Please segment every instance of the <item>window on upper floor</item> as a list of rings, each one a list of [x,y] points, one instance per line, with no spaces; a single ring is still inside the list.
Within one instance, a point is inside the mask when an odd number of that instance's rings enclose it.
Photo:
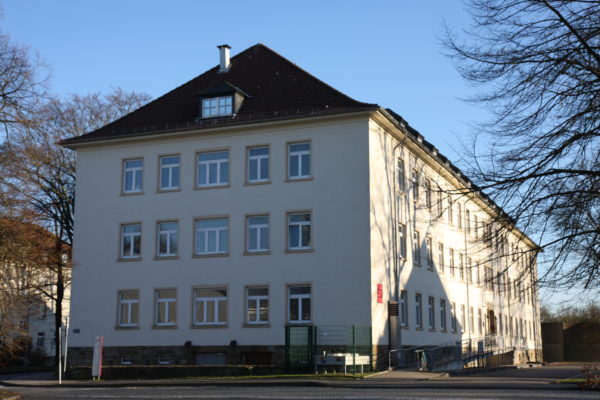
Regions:
[[[131,159],[123,161],[123,193],[141,193],[143,190],[143,159]]]
[[[406,183],[405,175],[405,171],[404,162],[402,159],[398,159],[397,164],[397,172],[396,170],[397,179],[398,191],[404,192],[405,190],[405,181]]]
[[[155,326],[174,326],[176,323],[176,307],[177,309],[176,289],[157,289],[155,292],[155,311],[156,309],[155,322]]]
[[[428,297],[428,326],[430,331],[433,331],[435,328],[435,302],[434,297],[429,296],[431,297]]]
[[[172,156],[164,156],[159,159],[160,168],[159,185],[159,189],[165,191],[171,190],[175,190],[180,188],[180,158],[177,154]]]
[[[427,258],[426,262],[429,269],[432,269],[434,264],[433,257],[433,244],[431,237],[427,237],[425,243],[426,244]]]
[[[300,142],[298,143],[288,143],[288,179],[293,180],[311,178],[311,142]]]
[[[178,252],[178,222],[174,221],[167,222],[158,222],[157,237],[158,244],[157,255],[159,257],[173,257],[177,256]]]
[[[450,196],[448,196],[448,222],[451,226],[453,223],[453,202]]]
[[[225,96],[221,97],[218,97],[202,99],[202,118],[208,118],[215,117],[232,115],[233,111],[233,105],[232,96]]]
[[[415,319],[415,328],[417,329],[421,329],[423,328],[422,315],[422,298],[421,294],[417,293],[416,295],[415,293],[415,312],[416,310]]]
[[[413,263],[418,266],[421,266],[421,250],[420,235],[418,231],[414,231],[413,234]]]
[[[227,308],[228,304],[227,288],[195,288],[193,291],[194,300],[193,305],[193,325],[223,325],[227,324]]]
[[[471,220],[470,212],[469,210],[465,210],[465,227],[467,235],[468,236],[470,237],[471,233],[471,223],[470,218]]]
[[[195,221],[195,255],[210,255],[227,254],[229,247],[229,225],[228,218],[214,218],[210,219],[199,219]]]
[[[463,253],[459,253],[458,261],[459,277],[462,280],[464,280],[464,257]]]
[[[268,287],[248,287],[246,290],[246,323],[251,324],[267,324],[269,321],[269,291]]]
[[[123,327],[137,327],[139,324],[139,290],[124,290],[118,292],[118,326]]]
[[[288,297],[289,307],[288,322],[293,323],[307,323],[311,321],[311,287],[307,285],[300,285],[296,286],[288,286]]]
[[[464,304],[462,305],[460,305],[460,309],[461,327],[460,332],[463,333],[466,331],[466,309]]]
[[[457,331],[457,317],[456,312],[457,312],[456,308],[456,304],[453,302],[450,303],[451,323],[451,328],[452,332],[456,333]]]
[[[453,277],[455,276],[455,264],[454,249],[450,248],[449,251],[449,264],[450,276]]]
[[[440,299],[440,328],[442,332],[446,332],[447,330],[447,319],[446,300],[444,299]]]
[[[439,242],[438,245],[438,269],[440,274],[443,274],[444,272],[444,257],[445,259],[444,251],[444,247],[443,243]]]
[[[201,188],[205,187],[222,186],[229,184],[229,150],[221,150],[223,151],[202,152],[197,154],[197,187]]]
[[[306,250],[311,249],[312,244],[311,241],[311,212],[304,212],[300,213],[288,213],[288,250]]]
[[[429,179],[425,179],[424,183],[425,193],[425,205],[429,211],[431,211],[432,205],[432,193],[431,180]]]
[[[261,147],[252,147],[247,149],[247,183],[262,183],[269,182],[270,178],[269,171],[269,146],[263,146]]]
[[[418,172],[415,168],[412,172],[411,180],[412,190],[413,202],[418,203],[419,199],[419,177]]]
[[[131,259],[140,258],[141,254],[141,224],[125,224],[121,226],[121,248],[120,257],[124,259]]]
[[[269,215],[257,215],[255,216],[248,216],[246,220],[247,230],[247,244],[246,251],[250,253],[269,252]]]
[[[401,291],[400,300],[400,323],[401,327],[408,327],[408,296],[407,291],[402,290],[404,291]]]
[[[406,225],[402,224],[398,224],[398,254],[399,258],[404,259],[406,259],[407,255],[407,246],[406,229]]]
[[[37,335],[36,346],[39,347],[44,347],[45,343],[45,332],[38,332]]]

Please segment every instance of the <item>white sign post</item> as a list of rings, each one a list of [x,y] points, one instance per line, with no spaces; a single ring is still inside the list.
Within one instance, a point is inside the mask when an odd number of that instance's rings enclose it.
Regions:
[[[96,336],[94,340],[93,352],[92,369],[92,379],[100,379],[102,371],[102,358],[103,340],[103,336]]]

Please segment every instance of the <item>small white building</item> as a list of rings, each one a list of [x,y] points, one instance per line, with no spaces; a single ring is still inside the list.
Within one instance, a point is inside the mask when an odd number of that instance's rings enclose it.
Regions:
[[[77,151],[77,200],[69,357],[72,362],[90,365],[94,336],[104,336],[105,363],[282,364],[291,343],[286,327],[368,327],[370,348],[379,361],[387,358],[388,350],[440,345],[493,336],[496,345],[531,358],[541,349],[535,261],[536,244],[514,227],[495,237],[499,222],[488,223],[503,213],[488,197],[472,189],[468,179],[398,115],[375,104],[360,103],[335,90],[260,43],[229,59],[229,46],[220,46],[221,64],[124,117],[92,133],[65,141],[64,145]]]

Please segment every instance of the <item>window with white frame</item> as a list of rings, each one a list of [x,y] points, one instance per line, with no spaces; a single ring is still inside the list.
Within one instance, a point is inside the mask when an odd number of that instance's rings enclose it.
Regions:
[[[143,159],[132,159],[130,160],[125,160],[123,164],[123,193],[138,193],[142,192],[143,188]]]
[[[471,220],[470,212],[469,210],[465,210],[465,227],[467,234],[467,236],[471,237],[471,223],[470,218]]]
[[[457,225],[459,229],[462,229],[463,225],[463,224],[462,217],[463,219],[462,212],[462,205],[459,203],[457,203]]]
[[[162,222],[158,223],[158,257],[172,257],[177,256],[178,252],[178,222],[172,221],[174,222]]]
[[[452,200],[450,196],[448,196],[448,223],[452,225],[453,223],[453,204]]]
[[[425,179],[424,183],[425,187],[425,204],[428,210],[431,211],[432,203],[432,193],[431,180],[429,179]]]
[[[414,230],[413,235],[413,261],[415,265],[419,266],[421,265],[420,236],[419,232]]]
[[[228,300],[226,288],[195,288],[193,291],[194,300],[193,309],[193,324],[198,326],[207,325],[225,325],[227,322],[227,302]]]
[[[443,243],[439,242],[438,245],[438,269],[440,274],[443,274],[444,272],[444,257],[445,259],[444,252],[444,247]]]
[[[454,277],[455,275],[455,264],[454,253],[454,249],[450,248],[449,251],[449,262],[450,276]]]
[[[45,343],[45,332],[38,332],[37,335],[36,342],[36,346],[39,347],[44,347]]]
[[[247,153],[247,182],[252,183],[269,182],[269,146],[264,146],[262,147],[256,147],[248,148]]]
[[[473,218],[473,227],[474,235],[475,239],[479,239],[479,228],[478,219],[477,215],[474,215]]]
[[[249,324],[267,324],[269,321],[269,289],[266,287],[248,287],[246,290],[246,322]]]
[[[311,175],[311,142],[303,142],[301,143],[292,143],[288,144],[288,179],[300,179],[309,178]]]
[[[461,329],[461,333],[467,332],[466,331],[466,309],[464,304],[460,306]]]
[[[466,260],[466,273],[468,278],[468,282],[471,283],[473,283],[474,282],[473,277],[473,272],[472,261],[470,257],[467,257]]]
[[[176,289],[157,289],[155,292],[155,302],[156,300],[155,309],[156,309],[155,322],[156,326],[174,326],[176,323],[176,307],[177,303],[176,296]]]
[[[451,328],[452,332],[456,333],[457,331],[457,315],[456,304],[453,302],[450,303],[451,323]]]
[[[265,252],[269,251],[269,216],[265,215],[261,216],[247,216],[247,252]]]
[[[141,224],[125,224],[121,226],[121,258],[126,259],[131,259],[140,258],[141,254]]]
[[[437,194],[437,212],[439,217],[441,218],[443,214],[443,195],[441,191],[438,191]]]
[[[398,254],[399,258],[404,259],[406,259],[407,255],[407,246],[406,229],[406,225],[402,224],[398,224]]]
[[[481,308],[478,308],[478,332],[480,335],[483,334],[482,316],[482,312]]]
[[[421,294],[417,293],[415,296],[415,309],[416,313],[415,318],[415,325],[416,329],[421,329],[423,328],[422,315],[422,298]]]
[[[459,266],[458,265],[459,273],[459,279],[464,280],[464,254],[459,252],[459,256],[458,260]]]
[[[413,201],[418,204],[419,198],[419,178],[418,171],[413,169],[412,174],[411,181],[412,185],[412,189]]]
[[[160,190],[172,190],[179,189],[180,185],[180,158],[177,154],[172,156],[166,156],[160,157],[160,169],[159,186]]]
[[[472,334],[474,334],[474,311],[473,307],[470,307],[469,310],[469,332]]]
[[[404,192],[406,188],[405,183],[406,182],[405,175],[404,161],[402,159],[398,159],[397,166],[397,177],[398,191]]]
[[[232,115],[232,96],[224,96],[222,97],[208,98],[202,100],[202,117],[206,118]]]
[[[403,290],[400,295],[400,323],[401,327],[408,327],[408,296],[407,292]]]
[[[125,290],[118,292],[118,301],[119,305],[118,310],[118,326],[123,327],[137,327],[139,324],[139,290]]]
[[[447,329],[447,319],[446,300],[444,299],[440,299],[440,328],[444,333]]]
[[[426,244],[427,258],[426,263],[427,261],[427,267],[432,270],[434,264],[433,259],[433,248],[432,241],[431,237],[427,237],[426,240]]]
[[[429,330],[434,330],[435,328],[435,302],[434,297],[428,297],[428,318]]]
[[[303,285],[299,286],[288,286],[288,295],[289,309],[288,322],[293,323],[307,323],[311,321],[311,287],[307,285]]]
[[[224,151],[204,152],[197,154],[197,186],[200,187],[223,186],[229,184],[229,151],[225,150]]]
[[[306,250],[311,248],[311,213],[306,212],[302,213],[288,213],[288,250]]]
[[[226,254],[228,251],[228,230],[228,218],[218,218],[214,219],[200,219],[195,221],[195,255],[203,255]]]
[[[503,324],[503,318],[501,313],[499,313],[498,318],[498,330],[500,335],[504,335]]]

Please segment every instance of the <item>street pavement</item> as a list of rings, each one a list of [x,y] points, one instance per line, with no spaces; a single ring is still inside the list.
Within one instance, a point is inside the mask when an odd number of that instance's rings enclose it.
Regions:
[[[113,400],[118,399],[327,399],[501,399],[521,399],[525,400],[548,399],[600,399],[600,393],[579,391],[574,384],[557,384],[556,380],[581,376],[581,365],[552,365],[536,368],[506,369],[491,371],[481,371],[471,375],[451,376],[445,374],[404,371],[392,371],[364,379],[353,380],[345,379],[228,379],[109,381],[66,381],[59,387],[56,381],[48,379],[48,375],[32,374],[24,375],[0,376],[0,384],[7,390],[22,394],[24,400],[73,399]]]

